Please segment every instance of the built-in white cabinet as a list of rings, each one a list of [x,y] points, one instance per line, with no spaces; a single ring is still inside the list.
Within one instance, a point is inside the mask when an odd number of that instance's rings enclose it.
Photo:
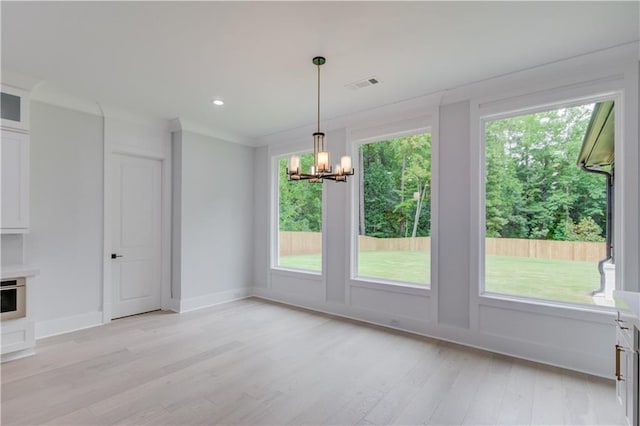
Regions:
[[[636,375],[637,370],[634,363],[637,353],[634,349],[634,344],[633,333],[635,328],[632,324],[628,324],[623,321],[619,321],[616,336],[616,395],[619,402],[623,408],[625,416],[630,425],[637,425],[637,413],[635,413],[638,407],[634,403],[634,398],[637,392],[636,388],[638,384]]]
[[[0,154],[1,158],[0,170],[1,188],[1,203],[0,232],[4,234],[9,233],[24,233],[28,231],[29,223],[29,100],[27,91],[11,86],[2,84],[0,94],[1,106],[0,110],[1,124]]]
[[[35,327],[33,307],[35,279],[39,271],[31,266],[21,265],[3,266],[0,272],[0,278],[2,282],[2,294],[3,312],[0,318],[0,361],[4,362],[35,354]]]
[[[627,421],[630,426],[640,426],[640,371],[639,367],[640,355],[640,293],[624,291],[614,291],[614,298],[615,304],[618,309],[618,316],[616,323],[615,369],[616,387],[616,396],[624,412]]]
[[[1,105],[0,112],[1,121],[0,132],[0,234],[23,234],[29,231],[29,175],[30,153],[29,122],[29,92],[15,87],[2,84],[0,94]],[[33,278],[38,272],[34,268],[24,266],[23,235],[2,235],[3,249],[17,247],[7,244],[12,241],[19,241],[18,254],[3,255],[0,271],[2,300],[2,314],[0,318],[0,361],[4,362],[33,354],[35,349],[35,325],[33,312],[34,284]]]
[[[29,134],[3,129],[2,128],[0,144],[1,166],[1,210],[2,214],[0,225],[2,233],[22,233],[27,232],[29,225]]]

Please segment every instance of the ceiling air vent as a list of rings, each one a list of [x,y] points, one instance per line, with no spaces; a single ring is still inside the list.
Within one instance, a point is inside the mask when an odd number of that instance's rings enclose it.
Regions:
[[[371,86],[379,84],[380,82],[377,78],[373,77],[357,81],[346,85],[345,87],[349,88],[353,90],[357,90]]]

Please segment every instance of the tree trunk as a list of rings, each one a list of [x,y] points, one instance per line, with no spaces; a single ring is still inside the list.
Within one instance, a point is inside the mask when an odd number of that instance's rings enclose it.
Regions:
[[[421,194],[418,200],[415,214],[412,234],[412,238],[415,238],[417,235],[418,224],[422,206],[423,201],[425,196],[428,183],[426,181],[422,189]]]

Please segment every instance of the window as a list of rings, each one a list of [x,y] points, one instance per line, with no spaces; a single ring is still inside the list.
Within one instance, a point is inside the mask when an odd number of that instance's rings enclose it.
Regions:
[[[613,286],[614,266],[611,259],[603,263],[602,284],[597,262],[606,258],[607,200],[606,194],[607,180],[603,174],[588,173],[579,167],[578,160],[596,103],[568,106],[545,111],[484,121],[485,157],[485,228],[484,291],[512,296],[588,304],[608,304],[592,294],[607,280],[609,285]],[[597,168],[606,172],[613,172],[610,164]]]
[[[362,144],[359,148],[359,173],[357,234],[357,276],[361,279],[372,279],[377,281],[428,286],[430,279],[431,192],[431,136],[428,132],[394,139]]]
[[[278,177],[278,246],[276,266],[285,268],[318,272],[322,271],[322,192],[323,184],[297,181],[288,181],[286,171],[288,160],[287,156],[277,159],[279,172]],[[300,155],[301,168],[307,170],[313,165],[313,153]]]

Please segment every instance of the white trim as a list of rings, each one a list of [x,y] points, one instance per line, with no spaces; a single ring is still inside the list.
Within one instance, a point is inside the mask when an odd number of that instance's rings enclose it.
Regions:
[[[391,281],[380,280],[375,278],[360,277],[351,279],[349,287],[355,287],[371,289],[385,291],[402,294],[414,295],[426,297],[432,297],[432,293],[431,288],[415,284]]]
[[[112,178],[111,173],[111,153],[107,143],[106,134],[106,118],[103,110],[99,102],[97,105],[100,110],[102,129],[103,159],[103,242],[102,290],[102,311],[103,315],[101,323],[106,324],[111,321],[112,303],[111,282],[112,284],[112,272],[110,255],[111,251],[111,182]]]
[[[56,319],[40,321],[36,321],[35,326],[35,335],[36,339],[39,339],[67,333],[88,328],[99,326],[103,324],[103,314],[99,311],[90,312]]]
[[[234,301],[243,299],[251,296],[253,292],[253,287],[244,287],[242,288],[232,289],[190,298],[180,300],[179,305],[179,313],[183,313],[213,306]]]
[[[0,358],[0,362],[3,363],[16,360],[34,355],[35,355],[35,348],[28,348],[30,349],[25,349],[13,352],[2,354]]]
[[[549,308],[564,311],[570,316],[569,312],[574,309],[581,309],[602,312],[601,308],[594,306],[565,304],[532,298],[502,297],[495,295],[483,295],[485,274],[484,268],[485,216],[485,153],[484,126],[487,121],[559,108],[584,104],[613,98],[616,105],[616,175],[620,177],[616,180],[615,195],[615,206],[614,252],[618,254],[616,261],[617,270],[623,271],[623,265],[629,262],[638,262],[631,257],[636,253],[625,253],[622,249],[624,236],[637,231],[637,225],[623,215],[623,206],[630,204],[624,200],[630,195],[623,192],[626,182],[622,176],[627,170],[628,157],[637,158],[637,150],[629,155],[631,141],[622,142],[625,117],[620,112],[624,102],[625,80],[625,71],[612,69],[608,74],[596,77],[593,80],[547,88],[524,94],[503,94],[499,97],[472,100],[470,106],[470,237],[470,330],[478,330],[479,310],[480,305],[508,304],[510,309],[547,314]],[[622,288],[622,273],[616,273],[616,288]]]
[[[278,275],[284,276],[297,277],[304,276],[305,279],[312,281],[317,281],[319,282],[323,280],[323,273],[310,270],[299,269],[289,268],[274,266],[270,268],[272,273]]]
[[[174,310],[175,304],[172,299],[171,277],[172,227],[172,143],[170,133],[168,133],[168,126],[161,126],[155,130],[167,133],[167,140],[162,142],[160,149],[148,149],[115,143],[107,133],[107,117],[103,114],[103,178],[103,243],[102,322],[107,325],[112,319],[112,291],[111,260],[110,256],[112,245],[111,237],[112,225],[111,217],[112,211],[112,190],[111,186],[112,176],[111,168],[113,155],[122,154],[155,160],[161,162],[161,201],[162,205],[161,220],[161,303],[160,308]],[[130,120],[125,123],[132,123]],[[149,122],[145,124],[154,124]]]
[[[175,298],[171,298],[165,302],[164,303],[163,310],[174,311],[172,312],[180,313],[180,299]]]
[[[53,87],[45,82],[43,82],[34,88],[31,98],[32,100],[63,108],[83,113],[101,117],[104,117],[104,113],[98,102],[79,97],[73,95],[63,90]]]
[[[349,251],[345,292],[346,303],[350,304],[351,286],[381,289],[390,292],[392,288],[397,289],[396,293],[427,294],[431,297],[437,297],[437,293],[431,294],[434,282],[437,277],[437,241],[433,237],[435,230],[438,225],[437,220],[438,200],[437,177],[439,157],[438,144],[439,139],[438,114],[438,110],[431,110],[407,119],[367,128],[351,129],[348,133],[349,138],[347,142],[350,146],[350,154],[353,159],[359,159],[359,147],[364,144],[380,142],[386,140],[426,133],[431,134],[431,199],[430,203],[431,215],[431,228],[432,234],[430,256],[430,276],[429,283],[425,286],[413,283],[360,276],[357,276],[359,220],[359,203],[358,185],[352,185],[349,195],[350,215],[351,219],[347,230],[350,234],[350,243],[344,248]],[[434,315],[432,311],[432,319],[437,319],[437,308]],[[360,169],[357,173],[364,173]],[[435,188],[435,199],[433,198]]]
[[[177,117],[169,121],[169,132],[183,131],[197,134],[219,140],[251,147],[256,147],[257,145],[254,140],[249,138],[227,132],[223,132],[219,130],[214,130],[208,127],[192,122],[188,121],[181,117]]]
[[[616,315],[616,309],[612,307],[593,305],[564,304],[550,300],[528,298],[509,297],[509,295],[490,294],[479,296],[478,306],[496,307],[501,309],[521,312],[525,312],[560,318],[576,319],[585,322],[593,322],[603,324],[611,324]]]
[[[430,130],[431,134],[431,222],[430,252],[431,258],[430,270],[431,274],[429,287],[430,291],[429,296],[433,301],[430,306],[430,321],[435,324],[438,320],[439,280],[439,236],[440,186],[440,140],[439,117],[439,108],[436,108],[431,114]]]
[[[172,186],[173,158],[172,141],[169,140],[168,145],[165,149],[165,157],[161,162],[162,183],[161,194],[162,211],[161,216],[161,266],[162,270],[161,275],[162,282],[161,287],[161,308],[165,310],[173,310],[172,297],[172,277],[171,273],[172,261],[172,222],[173,184]]]
[[[458,86],[446,88],[430,93],[419,95],[413,98],[360,111],[344,116],[325,119],[323,128],[327,131],[342,128],[358,128],[387,123],[406,118],[417,111],[423,111],[436,108],[439,106],[452,104],[497,93],[510,92],[515,95],[528,93],[548,86],[551,80],[558,86],[564,82],[575,82],[576,78],[588,81],[594,78],[593,76],[607,71],[611,64],[634,61],[637,63],[640,44],[637,40],[616,46],[548,63],[542,64],[477,81],[469,82]],[[309,137],[315,128],[313,124],[303,126],[259,137],[253,141],[255,146],[278,146]],[[530,80],[525,86],[521,82]],[[538,78],[542,75],[549,78]]]
[[[463,84],[446,90],[443,99],[443,104],[452,104],[464,101],[494,96],[501,97],[508,93],[512,96],[526,95],[553,86],[571,85],[578,81],[590,81],[611,73],[612,64],[637,62],[639,58],[637,54],[640,47],[640,41],[631,42],[572,57],[562,59],[549,63],[539,64],[525,69],[519,70],[477,81]]]
[[[86,98],[77,96],[45,82],[40,82],[33,90],[31,99],[37,101],[64,108],[88,114],[102,117],[106,117],[148,127],[159,128],[169,132],[172,124],[171,120],[140,113],[134,113],[130,111],[95,100],[90,100]]]
[[[39,85],[40,85],[44,82],[39,79],[23,74],[14,72],[3,68],[1,71],[1,78],[2,84],[10,86],[31,92]]]
[[[384,105],[353,113],[345,116],[331,118],[322,122],[325,133],[344,128],[357,130],[389,125],[422,116],[427,112],[434,110],[443,96],[444,90],[390,104]],[[309,140],[310,135],[316,130],[315,125],[307,125],[261,137],[255,140],[256,146],[269,146],[279,150],[296,143],[301,140]]]
[[[267,284],[270,289],[271,285],[271,274],[277,274],[295,276],[303,276],[307,279],[321,281],[323,286],[325,295],[327,290],[326,279],[326,272],[327,268],[326,259],[327,239],[325,230],[326,216],[326,199],[327,195],[324,186],[322,186],[322,225],[321,229],[322,239],[322,248],[321,271],[287,268],[278,265],[279,249],[279,163],[280,159],[287,159],[287,156],[295,154],[310,154],[308,147],[302,148],[299,143],[298,146],[287,145],[287,147],[273,150],[269,150],[269,176],[270,194],[269,251],[268,279]]]

